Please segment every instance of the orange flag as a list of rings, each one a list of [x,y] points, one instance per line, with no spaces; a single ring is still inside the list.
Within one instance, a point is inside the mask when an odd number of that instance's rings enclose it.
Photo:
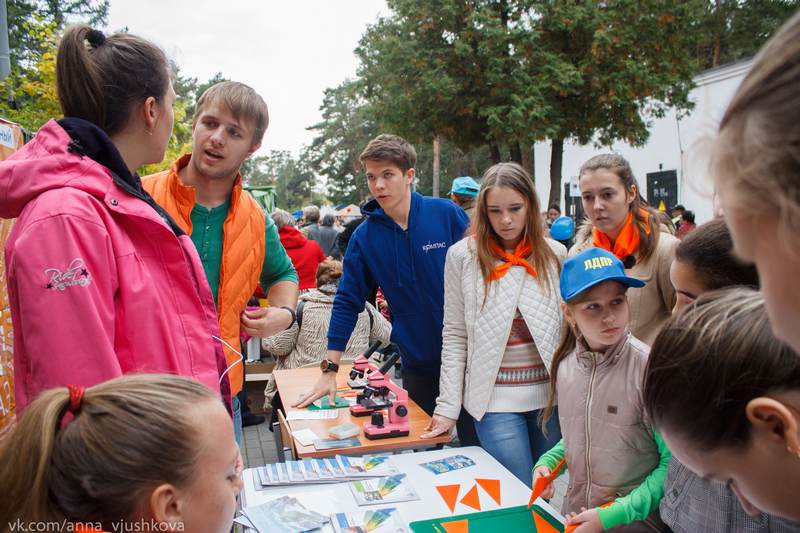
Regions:
[[[553,526],[545,519],[539,515],[536,511],[532,511],[532,515],[537,533],[558,533],[558,530]]]
[[[532,490],[528,504],[529,509],[534,502],[544,491],[550,483],[558,477],[560,470],[565,466],[565,460],[561,459],[549,476],[537,478]]]
[[[480,511],[481,509],[478,491],[477,490],[477,484],[469,490],[465,496],[461,499],[461,503],[468,506]]]
[[[449,522],[444,522],[440,525],[445,529],[447,533],[468,533],[469,530],[468,525],[468,520],[461,520],[457,521]]]
[[[501,500],[500,481],[495,479],[480,479],[476,478],[475,480],[478,485],[499,505],[501,505]]]
[[[460,485],[445,485],[441,486],[437,486],[436,488],[440,495],[443,499],[447,505],[451,512],[454,512],[458,499],[459,489],[460,491]]]

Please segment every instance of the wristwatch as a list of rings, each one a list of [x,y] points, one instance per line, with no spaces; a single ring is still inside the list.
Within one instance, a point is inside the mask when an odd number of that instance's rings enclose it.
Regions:
[[[339,368],[339,364],[334,362],[329,359],[323,359],[320,364],[320,367],[323,373],[331,372],[336,373]]]

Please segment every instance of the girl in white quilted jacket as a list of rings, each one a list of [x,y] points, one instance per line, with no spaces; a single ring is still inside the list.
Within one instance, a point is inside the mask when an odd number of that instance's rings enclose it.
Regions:
[[[557,418],[552,418],[546,436],[538,426],[539,411],[547,404],[550,362],[558,341],[561,325],[558,289],[560,264],[567,252],[563,246],[545,237],[539,214],[540,205],[531,179],[522,167],[513,163],[502,163],[489,168],[483,178],[472,226],[467,237],[449,249],[445,266],[445,299],[440,393],[433,418],[424,437],[432,437],[452,430],[462,406],[475,420],[475,427],[482,447],[527,485],[531,485],[533,461],[561,438]]]

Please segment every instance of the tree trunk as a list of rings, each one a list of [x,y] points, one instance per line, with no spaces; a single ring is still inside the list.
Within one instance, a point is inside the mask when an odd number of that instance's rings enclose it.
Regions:
[[[535,179],[533,171],[532,158],[532,146],[526,143],[524,148],[521,154],[521,163],[523,167],[528,173],[535,182]]]
[[[715,0],[715,21],[716,23],[712,56],[712,63],[711,67],[715,67],[720,64],[721,50],[721,36],[725,22],[723,19],[722,8],[720,4],[720,0]]]
[[[493,164],[496,164],[501,162],[501,155],[499,146],[497,144],[493,144],[491,145],[490,146],[490,154]]]
[[[564,138],[552,139],[550,169],[550,190],[548,206],[555,203],[560,204],[560,200],[562,185],[562,169]]]
[[[438,135],[433,138],[433,173],[432,196],[439,198],[440,178],[440,143]]]
[[[510,143],[510,156],[511,160],[521,165],[523,164],[523,159],[521,147],[519,141],[514,141]]]

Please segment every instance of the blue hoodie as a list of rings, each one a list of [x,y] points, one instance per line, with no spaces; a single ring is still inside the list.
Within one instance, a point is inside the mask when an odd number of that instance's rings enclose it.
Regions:
[[[442,340],[444,294],[444,270],[446,255],[450,246],[463,238],[470,221],[462,209],[448,200],[425,197],[412,192],[407,231],[402,230],[379,206],[376,200],[369,201],[361,210],[369,217],[354,231],[343,259],[343,273],[334,302],[328,333],[328,350],[344,351],[360,312],[364,310],[366,297],[378,286],[382,289],[391,309],[393,324],[391,340],[399,346],[404,368],[416,375],[438,376],[440,372]]]

